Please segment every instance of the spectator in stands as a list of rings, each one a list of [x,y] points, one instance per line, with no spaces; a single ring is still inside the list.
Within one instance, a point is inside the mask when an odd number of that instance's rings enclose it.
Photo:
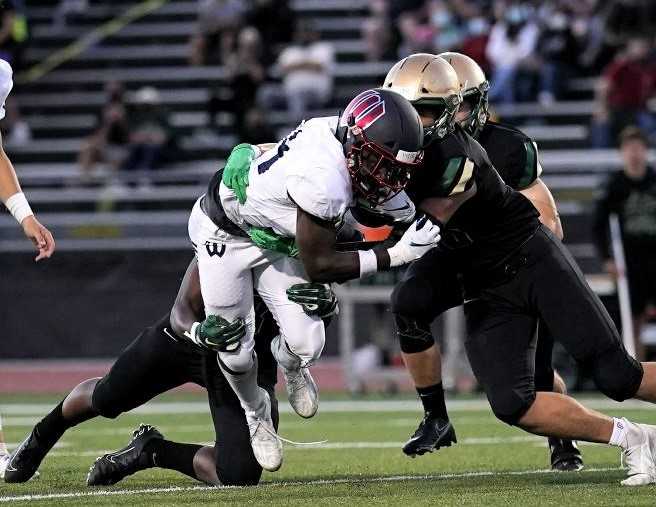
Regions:
[[[492,102],[513,103],[518,99],[525,100],[530,97],[530,87],[527,83],[526,74],[533,74],[535,67],[535,53],[539,32],[538,27],[534,21],[533,11],[519,2],[514,2],[508,6],[503,0],[495,4],[497,20],[491,31],[486,53],[493,70],[491,80],[492,86],[489,97]]]
[[[396,43],[394,35],[394,30],[391,22],[389,10],[389,2],[385,0],[370,0],[369,5],[369,16],[362,25],[362,36],[365,46],[365,56],[368,61],[396,60]]]
[[[629,284],[636,342],[637,360],[645,359],[644,346],[640,341],[640,332],[645,320],[648,303],[656,303],[656,172],[647,163],[648,141],[645,133],[635,127],[629,126],[623,130],[620,136],[620,149],[624,168],[611,175],[602,196],[597,203],[594,226],[594,233],[599,256],[603,260],[606,271],[614,276],[618,276],[619,270],[612,257],[608,231],[609,215],[614,212],[619,216],[627,266],[627,276]]]
[[[78,159],[78,163],[82,172],[83,179],[88,178],[98,162],[105,162],[112,171],[118,170],[125,161],[128,153],[127,146],[129,135],[129,131],[124,100],[124,88],[120,82],[113,81],[107,84],[106,88],[107,100],[97,120],[96,128],[83,144]]]
[[[486,53],[489,36],[489,24],[487,19],[483,14],[479,14],[468,19],[466,25],[465,37],[462,44],[462,48],[461,52],[469,56],[477,62],[482,67],[486,74],[490,74],[490,65]]]
[[[578,65],[579,48],[573,31],[574,27],[569,11],[559,8],[544,8],[541,13],[542,29],[537,46],[537,53],[540,59],[539,72],[539,89],[538,100],[543,104],[547,105],[553,103],[557,98],[561,98],[566,89],[567,79]]]
[[[168,114],[161,104],[161,99],[158,90],[152,87],[143,87],[135,93],[132,106],[128,111],[127,121],[130,132],[129,137],[128,156],[123,166],[123,170],[132,171],[136,170],[149,171],[157,168],[164,162],[163,157],[168,144],[172,139]]]
[[[427,5],[429,18],[433,33],[432,36],[432,52],[439,53],[460,48],[465,36],[465,30],[456,16],[450,3],[443,0],[430,0]]]
[[[199,4],[198,25],[195,33],[191,39],[191,47],[190,64],[195,65],[202,65],[210,63],[223,63],[234,43],[235,36],[243,22],[243,18],[246,13],[245,2],[238,0],[201,0]]]
[[[3,124],[3,144],[7,149],[16,146],[22,146],[28,143],[32,138],[32,133],[28,124],[21,115],[17,102],[13,97],[9,97],[5,104],[6,114]]]
[[[12,66],[14,71],[20,70],[21,64],[22,53],[26,45],[28,37],[27,19],[24,13],[22,0],[2,0],[0,3],[0,58],[9,62]]]
[[[652,48],[649,40],[642,38],[634,38],[629,40],[625,48],[606,68],[597,86],[596,95],[596,107],[592,127],[592,144],[596,147],[609,147],[611,143],[626,126],[636,124],[650,133],[654,130],[654,116],[648,109],[649,99],[653,97],[656,90],[656,72],[653,63],[649,57]]]
[[[403,13],[399,16],[397,24],[401,39],[398,50],[398,57],[402,58],[414,53],[429,52],[433,51],[433,41],[434,29],[430,24],[424,21],[421,11],[409,11]]]
[[[295,21],[295,13],[289,6],[289,0],[253,0],[251,9],[246,18],[247,24],[256,28],[261,37],[262,56],[265,62],[273,62],[278,55],[281,45],[291,42],[294,31]]]
[[[293,43],[281,52],[277,62],[279,67],[283,82],[283,88],[289,113],[292,121],[296,122],[304,118],[308,110],[326,105],[332,99],[333,85],[334,49],[330,43],[320,41],[320,35],[309,22],[305,21],[298,24]]]

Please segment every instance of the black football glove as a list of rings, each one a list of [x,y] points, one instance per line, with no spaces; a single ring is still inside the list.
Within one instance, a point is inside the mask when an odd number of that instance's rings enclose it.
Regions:
[[[203,322],[197,323],[193,326],[190,336],[193,342],[203,348],[220,352],[234,352],[238,350],[241,344],[241,339],[246,335],[246,328],[244,320],[240,318],[235,319],[232,323],[219,316],[213,315],[209,315]]]
[[[301,305],[305,313],[310,316],[318,316],[323,319],[339,314],[338,303],[336,296],[328,284],[312,283],[299,283],[288,288],[286,292],[289,300]]]

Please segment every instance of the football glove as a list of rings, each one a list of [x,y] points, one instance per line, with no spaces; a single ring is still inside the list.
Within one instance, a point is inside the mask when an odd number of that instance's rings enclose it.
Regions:
[[[267,228],[251,227],[248,230],[248,235],[255,244],[261,248],[270,250],[285,254],[291,257],[298,257],[298,249],[294,238],[283,237],[278,235],[270,229]]]
[[[203,348],[220,352],[234,352],[238,350],[241,344],[241,339],[246,335],[246,328],[244,320],[240,318],[235,319],[232,323],[221,317],[216,315],[210,315],[201,323],[196,322],[192,327],[189,336],[194,343]]]
[[[223,171],[222,182],[229,188],[233,190],[240,204],[245,204],[247,197],[247,188],[249,184],[249,178],[250,164],[259,154],[259,149],[247,143],[243,143],[234,147],[229,156]]]
[[[339,310],[337,297],[328,284],[312,283],[299,283],[288,288],[286,292],[289,300],[293,302],[301,305],[305,313],[310,316],[318,316],[323,319],[333,316],[338,314]]]
[[[427,216],[422,214],[414,221],[395,245],[388,249],[390,260],[390,267],[394,267],[406,264],[419,258],[438,244],[441,238],[440,233],[440,226],[429,220]]]

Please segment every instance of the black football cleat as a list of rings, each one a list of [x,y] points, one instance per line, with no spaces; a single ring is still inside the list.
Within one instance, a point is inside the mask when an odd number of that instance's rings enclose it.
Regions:
[[[37,471],[41,463],[54,444],[49,444],[38,440],[34,428],[20,445],[11,455],[7,464],[4,476],[5,483],[25,483],[38,473]]]
[[[574,441],[550,437],[548,440],[549,444],[550,456],[552,470],[561,471],[581,471],[584,467],[584,463],[580,451]]]
[[[443,447],[450,447],[452,443],[457,443],[455,431],[450,421],[435,417],[427,412],[413,435],[403,447],[403,452],[407,455],[413,457],[437,450]]]
[[[141,424],[138,429],[133,432],[133,437],[127,446],[115,452],[106,454],[98,458],[90,468],[87,478],[87,486],[105,486],[115,484],[128,476],[152,466],[150,456],[144,452],[145,445],[154,439],[164,439],[163,435],[153,426]]]

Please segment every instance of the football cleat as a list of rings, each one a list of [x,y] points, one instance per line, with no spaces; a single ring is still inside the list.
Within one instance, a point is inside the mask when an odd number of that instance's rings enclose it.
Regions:
[[[655,461],[656,453],[656,426],[632,423],[623,418],[622,420],[627,426],[627,433],[623,444],[622,461],[628,467],[627,478],[620,483],[626,486],[641,486],[656,483],[656,465]]]
[[[4,471],[4,479],[6,483],[23,483],[38,475],[37,471],[42,461],[54,444],[45,444],[38,441],[34,428],[16,450],[10,455]]]
[[[246,412],[246,417],[250,435],[251,444],[254,456],[263,469],[272,472],[277,470],[282,466],[283,453],[281,441],[276,432],[271,416],[271,402],[268,392],[260,387],[264,400],[264,402],[259,410],[255,412]]]
[[[98,458],[90,468],[87,477],[87,486],[103,486],[116,484],[124,478],[137,472],[152,466],[150,456],[144,450],[145,446],[154,439],[164,439],[163,435],[153,426],[141,424],[138,429],[133,432],[133,437],[127,446],[115,452],[106,454]]]
[[[571,440],[549,437],[548,441],[549,445],[551,465],[552,470],[561,471],[579,471],[583,469],[584,465],[580,451],[575,442]]]
[[[319,399],[318,388],[308,368],[300,368],[297,370],[290,370],[282,368],[286,383],[286,388],[290,405],[298,415],[304,418],[311,418],[316,414],[318,407]]]
[[[433,416],[430,412],[426,412],[424,417],[413,435],[403,447],[403,452],[407,455],[413,457],[437,450],[443,447],[450,447],[452,443],[457,443],[455,431],[450,421]]]

